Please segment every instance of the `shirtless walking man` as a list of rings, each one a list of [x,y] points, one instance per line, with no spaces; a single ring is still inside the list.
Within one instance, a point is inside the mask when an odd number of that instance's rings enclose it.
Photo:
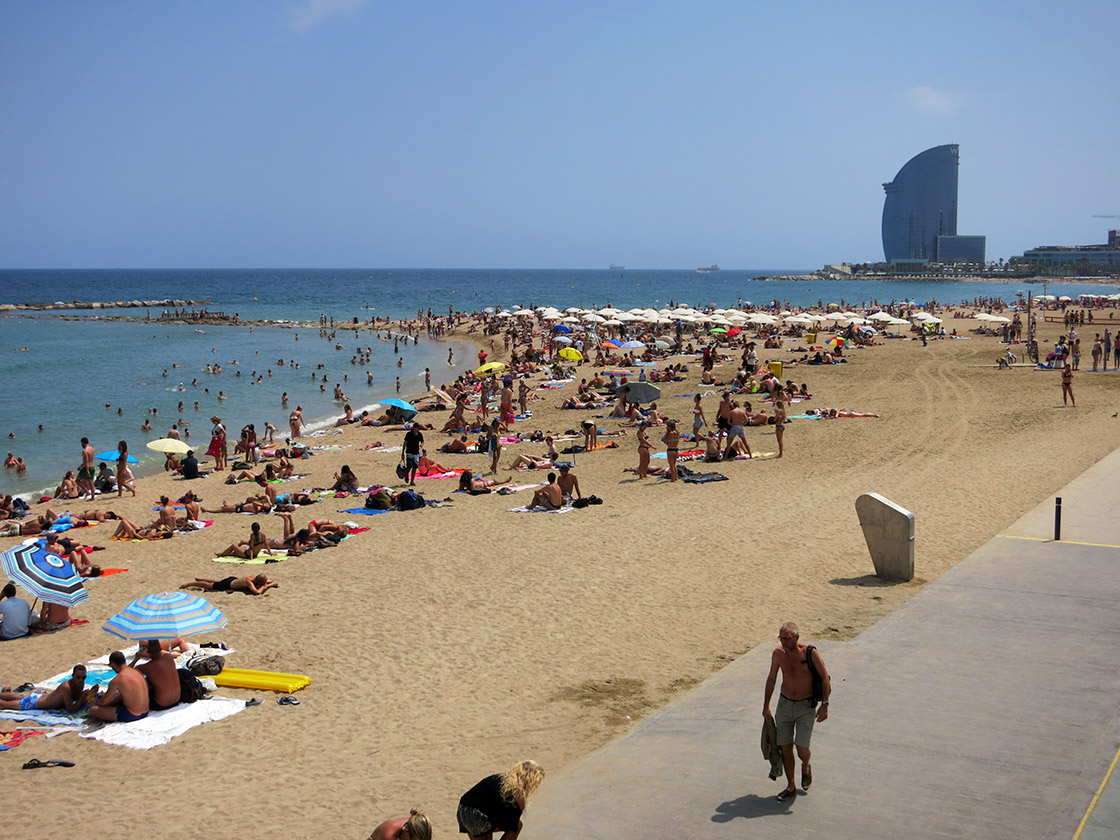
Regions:
[[[781,748],[787,786],[776,798],[782,803],[797,795],[794,779],[794,746],[802,763],[801,787],[806,791],[812,782],[810,741],[814,723],[827,720],[831,688],[830,677],[817,649],[799,642],[799,629],[793,622],[786,622],[779,629],[780,646],[772,652],[771,667],[765,686],[763,717],[767,719],[774,717],[777,729],[777,742]],[[821,680],[821,698],[819,708],[813,697],[813,677],[809,668],[809,656]],[[770,703],[779,670],[783,673],[776,717],[771,714]]]
[[[127,665],[124,654],[120,651],[114,651],[110,656],[109,665],[117,674],[109,684],[104,695],[90,707],[89,715],[100,720],[128,722],[139,720],[147,717],[149,710],[148,688],[144,676],[137,670]]]
[[[87,492],[89,500],[93,501],[96,496],[94,481],[96,473],[94,467],[95,453],[87,438],[83,437],[81,441],[82,451],[82,466],[77,473],[77,483],[83,498]]]

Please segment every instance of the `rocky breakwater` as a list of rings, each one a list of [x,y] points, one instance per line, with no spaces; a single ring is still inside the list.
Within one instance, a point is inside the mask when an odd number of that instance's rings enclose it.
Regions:
[[[68,310],[91,310],[129,308],[179,308],[209,304],[209,301],[179,300],[165,299],[167,300],[95,301],[71,301],[67,302],[59,301],[48,303],[22,303],[18,304],[0,303],[0,312],[23,311]]]

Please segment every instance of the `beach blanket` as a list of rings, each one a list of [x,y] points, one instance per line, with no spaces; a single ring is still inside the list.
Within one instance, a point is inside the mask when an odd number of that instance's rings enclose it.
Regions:
[[[0,710],[0,719],[30,722],[45,726],[79,726],[85,723],[85,717],[71,716],[55,710],[18,711]]]
[[[558,509],[546,509],[523,506],[514,509],[510,509],[509,512],[528,513],[547,513],[554,514],[567,513],[576,509],[570,506],[565,506]]]
[[[717,472],[698,473],[690,470],[684,467],[679,467],[678,472],[682,480],[686,483],[707,483],[728,480],[727,476]]]
[[[96,578],[90,578],[84,579],[86,582],[116,574],[127,572],[128,568],[106,568],[102,567],[102,574]]]
[[[796,414],[792,415],[788,415],[787,419],[822,419],[822,415],[816,414],[812,415],[806,414]]]
[[[465,468],[455,468],[446,472],[423,475],[417,475],[416,478],[427,479],[454,478],[459,476],[466,471]]]
[[[699,449],[693,450],[685,450],[678,453],[677,461],[687,461],[704,457],[705,450]],[[667,459],[667,452],[655,452],[650,459]]]
[[[372,509],[362,507],[364,508],[355,508],[340,510],[337,512],[344,513],[355,515],[372,515],[390,512],[390,510]]]
[[[79,733],[80,737],[135,749],[150,749],[167,743],[197,725],[223,719],[246,709],[245,700],[217,697],[211,697],[191,704],[181,704],[165,711],[153,712],[142,720],[126,723],[118,722],[99,724]]]
[[[277,549],[272,549],[272,554],[267,554],[263,551],[255,558],[247,559],[234,556],[225,555],[212,558],[213,562],[244,564],[261,565],[278,562],[290,556],[287,550]]]
[[[36,730],[22,730],[19,729],[6,732],[0,732],[0,751],[4,751],[12,749],[20,744],[29,737],[43,733]]]

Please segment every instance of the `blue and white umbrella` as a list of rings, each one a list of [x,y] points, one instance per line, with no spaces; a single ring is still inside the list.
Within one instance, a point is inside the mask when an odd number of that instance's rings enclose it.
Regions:
[[[36,597],[46,602],[70,607],[87,601],[89,597],[82,580],[69,561],[53,553],[47,551],[43,544],[36,542],[12,547],[0,554],[0,566],[11,579]]]
[[[208,601],[196,595],[181,591],[148,595],[134,601],[105,623],[102,629],[121,638],[134,640],[167,639],[216,631],[226,627],[228,622],[224,615]]]

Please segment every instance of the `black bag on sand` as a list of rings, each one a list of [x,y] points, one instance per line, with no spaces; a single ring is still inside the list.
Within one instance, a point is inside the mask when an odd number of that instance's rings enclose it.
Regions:
[[[206,697],[207,691],[197,677],[184,667],[177,670],[180,684],[180,703],[193,703]]]

